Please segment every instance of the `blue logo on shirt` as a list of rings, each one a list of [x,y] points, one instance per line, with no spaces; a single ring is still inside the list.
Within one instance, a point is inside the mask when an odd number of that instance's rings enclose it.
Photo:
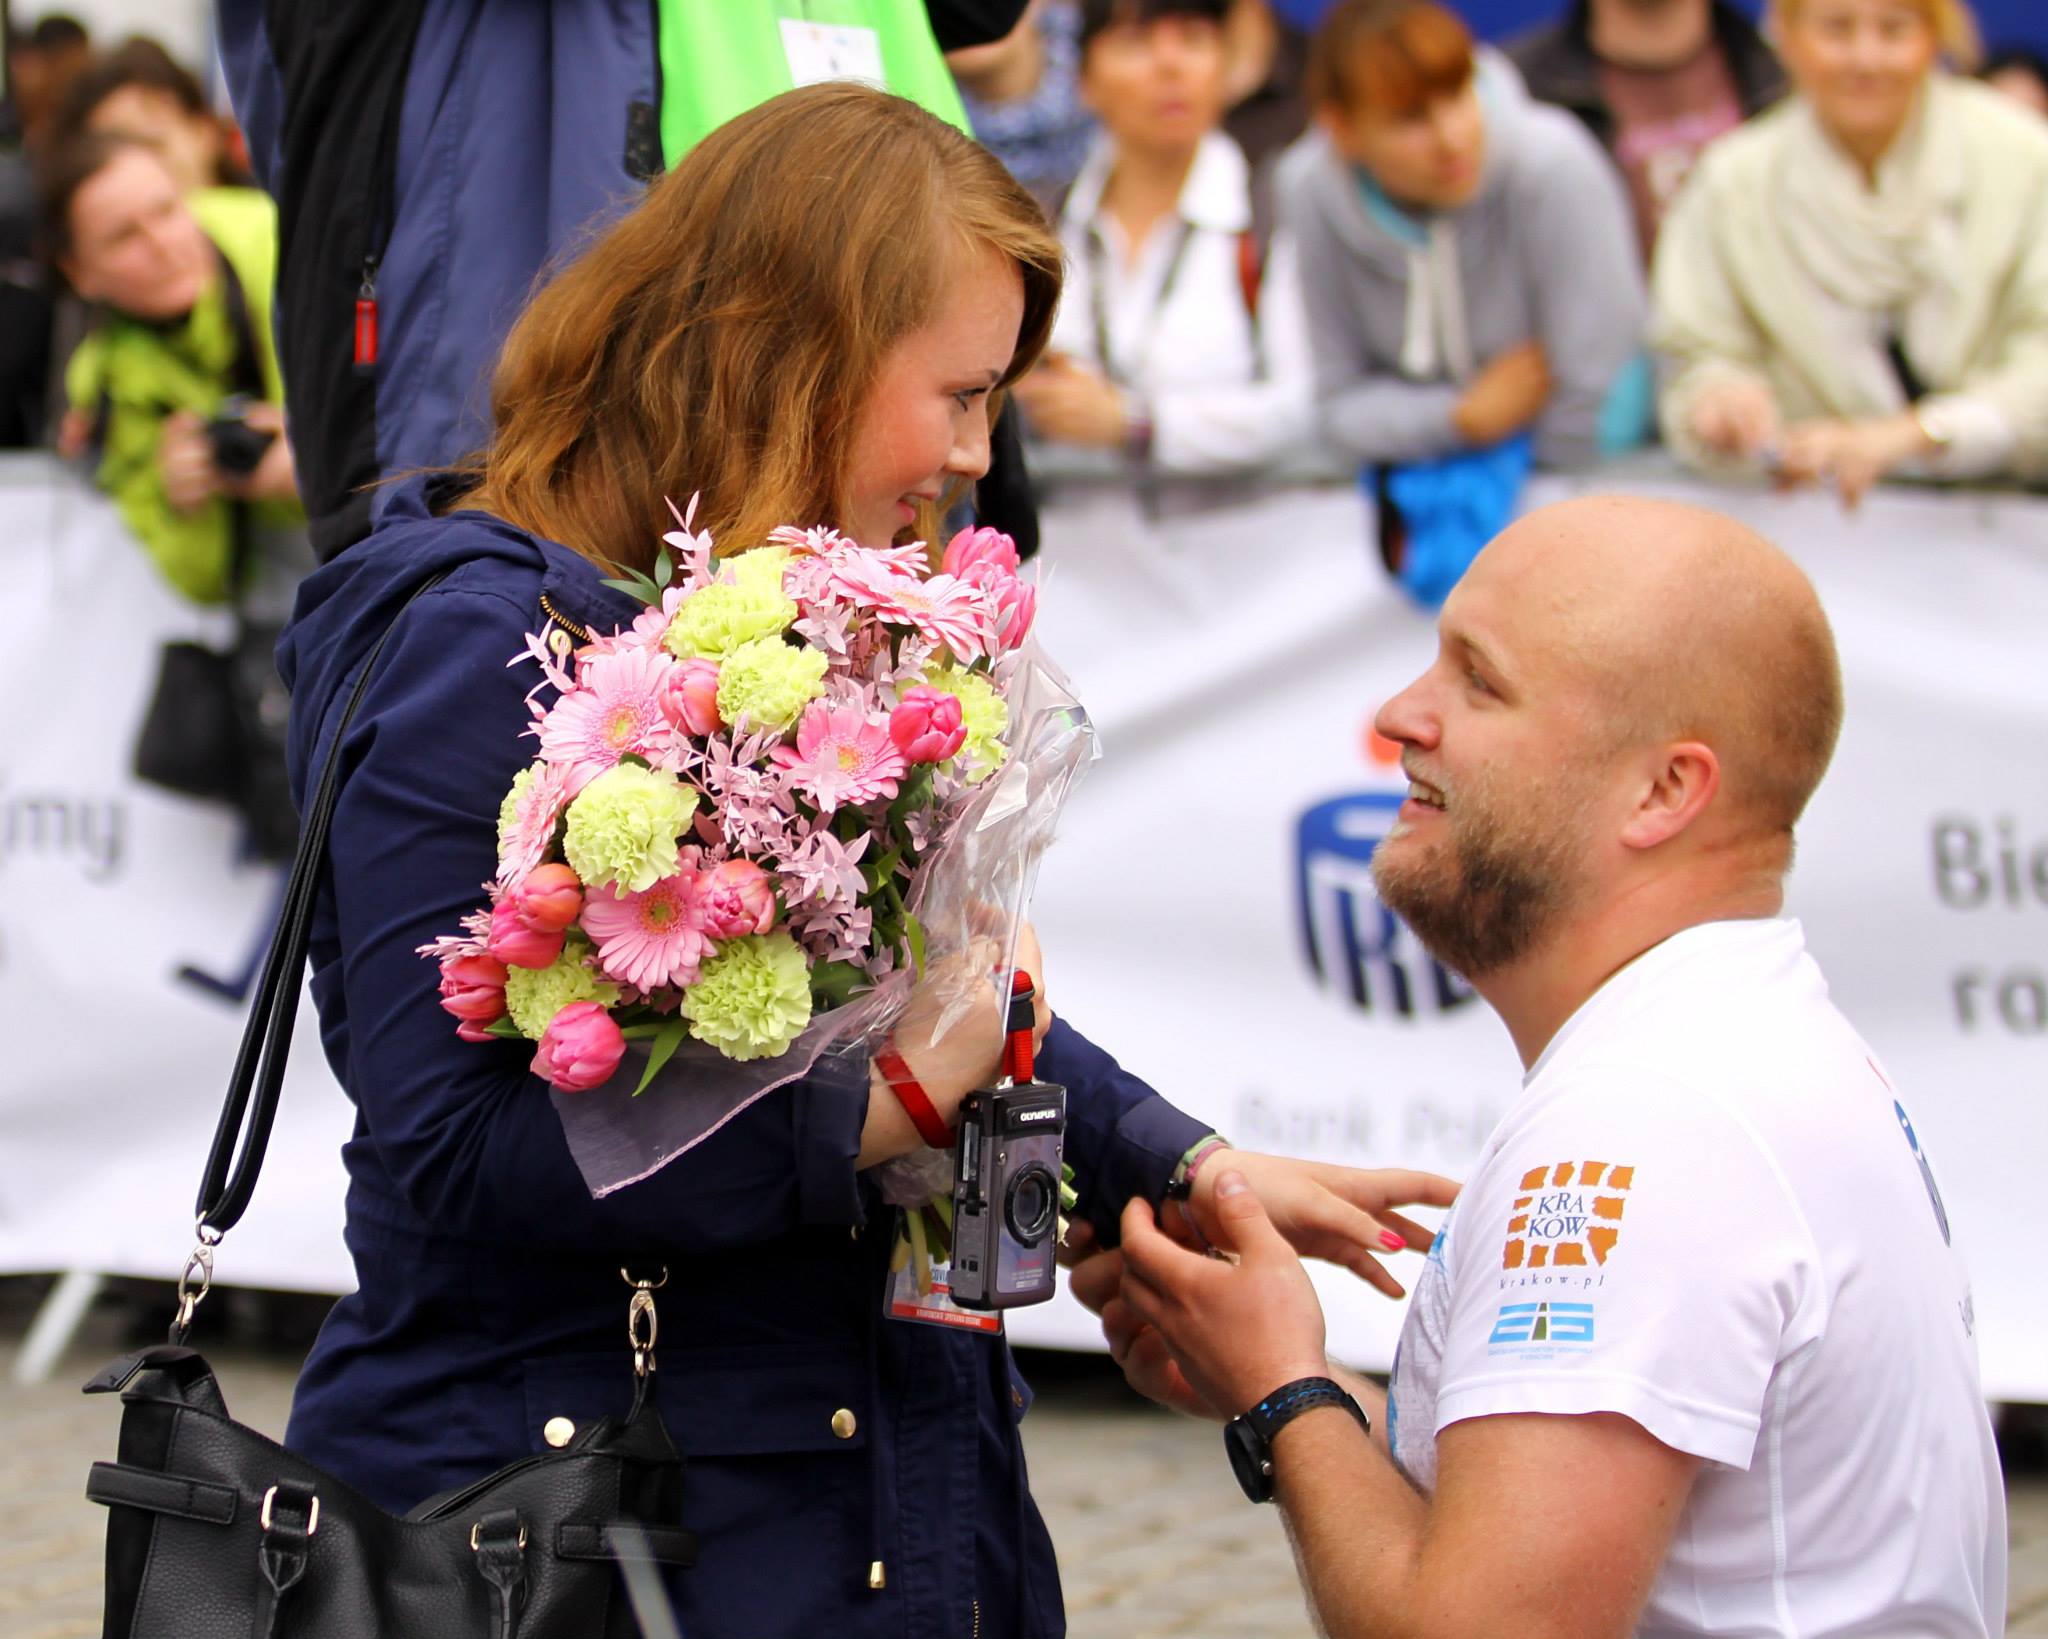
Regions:
[[[1594,1340],[1594,1306],[1590,1303],[1541,1301],[1502,1305],[1488,1345],[1591,1344]]]
[[[1933,1209],[1937,1223],[1946,1244],[1952,1245],[1950,1226],[1943,1201],[1929,1163],[1922,1150],[1917,1136],[1903,1105],[1895,1099],[1894,1106],[1895,1114],[1917,1163]]]

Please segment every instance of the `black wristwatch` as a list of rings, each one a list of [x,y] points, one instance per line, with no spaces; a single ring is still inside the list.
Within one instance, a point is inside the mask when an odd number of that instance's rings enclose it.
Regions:
[[[1367,1415],[1345,1388],[1325,1376],[1295,1380],[1273,1392],[1225,1427],[1224,1439],[1231,1466],[1247,1497],[1254,1503],[1270,1502],[1275,1494],[1271,1444],[1279,1430],[1301,1413],[1322,1405],[1342,1405],[1368,1435],[1372,1426]]]

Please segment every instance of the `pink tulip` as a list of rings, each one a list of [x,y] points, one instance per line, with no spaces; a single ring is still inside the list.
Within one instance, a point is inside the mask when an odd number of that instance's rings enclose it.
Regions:
[[[440,991],[442,1007],[463,1023],[463,1027],[487,1025],[506,1014],[505,989],[507,973],[504,963],[487,955],[459,955],[446,958],[441,963]]]
[[[499,1039],[490,1029],[485,1026],[465,1021],[458,1024],[457,1035],[459,1039],[466,1042],[479,1044],[488,1043]]]
[[[528,873],[507,896],[507,902],[514,906],[518,919],[529,930],[542,934],[558,933],[567,929],[577,918],[583,903],[582,885],[574,871],[565,864],[547,863],[538,866]]]
[[[971,580],[968,570],[986,563],[1014,576],[1020,568],[1020,559],[1012,538],[997,529],[984,527],[959,531],[948,544],[943,554],[942,567],[946,574]]]
[[[1035,617],[1038,586],[1031,582],[1010,574],[997,581],[992,577],[981,582],[996,603],[999,640],[1004,647],[1014,649],[1022,643]]]
[[[776,908],[772,878],[758,866],[746,859],[730,859],[713,868],[703,879],[700,903],[705,930],[719,940],[768,932],[773,926]]]
[[[533,1072],[564,1092],[585,1092],[604,1083],[613,1074],[627,1046],[620,1028],[600,1004],[590,1001],[573,1002],[556,1013],[538,1043],[532,1065]]]
[[[927,763],[943,761],[957,753],[967,737],[959,698],[940,690],[919,686],[905,691],[890,717],[889,734],[908,763]]]
[[[562,951],[566,935],[562,929],[547,932],[536,930],[521,919],[515,899],[508,896],[494,906],[487,944],[489,954],[505,964],[532,969],[541,969],[552,965]]]
[[[673,724],[693,736],[706,736],[716,733],[725,726],[718,710],[717,699],[720,669],[716,662],[702,657],[683,660],[674,668],[663,704],[665,714]]]

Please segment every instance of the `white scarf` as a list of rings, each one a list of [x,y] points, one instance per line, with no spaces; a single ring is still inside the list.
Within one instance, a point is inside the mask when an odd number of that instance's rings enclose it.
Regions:
[[[1777,227],[1806,280],[1827,343],[1849,375],[1877,402],[1903,407],[1906,397],[1883,347],[1886,335],[1895,336],[1917,373],[1929,386],[1957,379],[1969,339],[1962,321],[1962,208],[1968,182],[1962,142],[1942,105],[1947,85],[1937,73],[1927,83],[1907,124],[1876,167],[1875,187],[1828,136],[1803,100],[1791,112],[1777,190]]]

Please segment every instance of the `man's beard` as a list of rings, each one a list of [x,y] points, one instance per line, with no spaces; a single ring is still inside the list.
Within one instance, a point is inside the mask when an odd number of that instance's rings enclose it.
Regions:
[[[1381,901],[1398,915],[1435,959],[1467,978],[1478,979],[1519,962],[1548,937],[1575,899],[1576,886],[1570,869],[1577,838],[1549,817],[1576,811],[1568,793],[1551,784],[1527,793],[1518,807],[1525,818],[1513,823],[1503,819],[1490,781],[1480,774],[1462,784],[1443,817],[1449,835],[1431,849],[1409,847],[1405,858],[1383,846],[1376,850],[1371,872]]]

